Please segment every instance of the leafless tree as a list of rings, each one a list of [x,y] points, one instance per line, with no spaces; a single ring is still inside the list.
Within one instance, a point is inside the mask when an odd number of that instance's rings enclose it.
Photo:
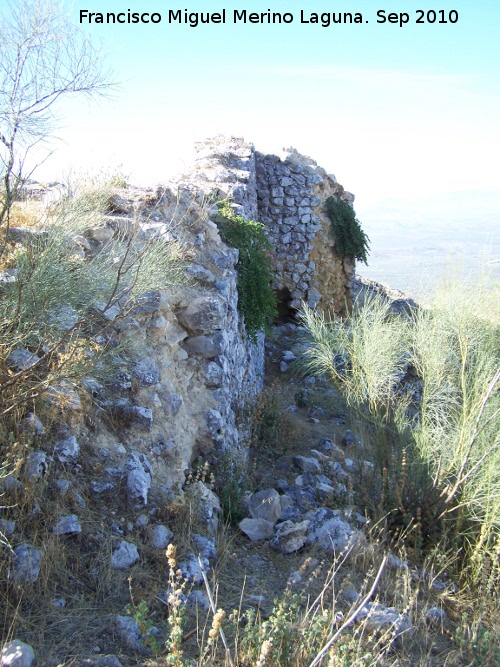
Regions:
[[[77,26],[73,25],[61,6],[53,0],[11,0],[7,9],[0,15],[0,227],[8,228],[12,204],[23,182],[33,171],[26,173],[27,155],[36,147],[52,138],[58,125],[57,104],[62,98],[75,94],[82,94],[90,98],[108,93],[113,86],[110,72],[103,69],[101,49]]]

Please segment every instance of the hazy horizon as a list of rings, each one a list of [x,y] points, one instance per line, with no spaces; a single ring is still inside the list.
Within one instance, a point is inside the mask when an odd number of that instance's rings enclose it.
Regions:
[[[439,273],[462,264],[465,271],[481,262],[498,271],[500,194],[497,158],[500,147],[500,53],[497,30],[500,20],[500,2],[459,0],[436,21],[433,10],[425,20],[418,19],[419,9],[400,6],[409,16],[405,26],[379,20],[372,0],[339,0],[334,10],[363,13],[363,22],[331,25],[327,28],[299,21],[303,5],[296,0],[276,0],[271,9],[295,14],[291,24],[244,23],[206,24],[194,27],[168,19],[168,10],[156,0],[141,3],[145,11],[162,13],[161,24],[102,23],[82,21],[79,8],[68,0],[60,1],[75,27],[96,42],[106,45],[103,62],[119,85],[110,97],[86,104],[81,97],[65,97],[52,110],[58,119],[60,148],[36,173],[37,178],[59,178],[57,174],[121,169],[137,183],[161,182],[186,168],[193,142],[220,134],[244,137],[261,151],[277,153],[290,145],[313,158],[355,196],[355,212],[372,241],[368,267],[357,267],[365,275],[413,292],[423,283],[439,279]],[[121,0],[91,0],[84,11],[123,11]],[[325,0],[316,0],[310,10],[330,13],[333,7]],[[252,12],[268,11],[270,4],[254,0]],[[230,13],[242,5],[232,1],[219,5]],[[207,11],[206,3],[193,2],[188,11]]]
[[[500,280],[500,191],[464,191],[436,196],[424,196],[418,200],[394,198],[385,202],[378,202],[376,208],[372,208],[355,205],[357,216],[371,241],[368,265],[357,264],[357,272],[364,277],[378,281],[417,297],[421,296],[444,278],[452,276],[470,279],[485,272],[494,280]]]

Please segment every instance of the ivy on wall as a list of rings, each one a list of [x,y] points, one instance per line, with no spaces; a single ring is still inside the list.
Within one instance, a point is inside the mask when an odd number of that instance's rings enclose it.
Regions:
[[[272,247],[265,234],[264,227],[261,223],[247,220],[235,212],[227,201],[218,202],[218,215],[215,219],[222,239],[229,245],[239,250],[239,256],[237,267],[238,308],[244,317],[247,332],[251,340],[255,341],[256,333],[267,329],[273,318],[277,315],[276,298],[271,286],[273,275],[270,254]]]

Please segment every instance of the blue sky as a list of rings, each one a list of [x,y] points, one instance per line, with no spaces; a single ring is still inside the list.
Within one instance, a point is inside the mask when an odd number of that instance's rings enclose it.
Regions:
[[[332,3],[311,1],[201,2],[170,4],[156,0],[77,0],[64,4],[76,23],[81,9],[97,12],[139,11],[160,12],[164,18],[158,25],[86,25],[81,27],[102,42],[120,87],[111,100],[90,103],[78,98],[62,106],[59,150],[43,168],[43,175],[72,171],[114,169],[120,165],[137,183],[157,183],[186,165],[193,142],[219,133],[246,137],[260,150],[274,152],[291,145],[314,158],[356,195],[355,210],[373,237],[378,228],[395,217],[410,229],[432,209],[440,224],[452,228],[457,217],[464,217],[464,198],[468,192],[480,207],[469,206],[472,229],[475,215],[481,220],[497,221],[500,196],[498,157],[500,153],[500,49],[498,45],[500,3],[495,0],[341,0]],[[227,24],[191,27],[166,23],[169,8],[193,11],[227,12]],[[295,21],[287,25],[232,24],[233,9],[256,11],[292,12]],[[300,23],[301,8],[307,18],[313,12],[362,12],[364,24],[322,26]],[[416,23],[417,9],[459,13],[457,23]],[[377,11],[410,13],[410,22],[404,26],[377,23]]]

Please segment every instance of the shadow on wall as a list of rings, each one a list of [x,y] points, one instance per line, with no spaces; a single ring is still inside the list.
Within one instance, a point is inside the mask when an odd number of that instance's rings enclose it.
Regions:
[[[286,286],[282,289],[275,291],[277,303],[277,308],[278,314],[275,320],[277,324],[282,324],[292,322],[294,322],[298,311],[289,305],[292,300],[292,296],[290,291]]]

